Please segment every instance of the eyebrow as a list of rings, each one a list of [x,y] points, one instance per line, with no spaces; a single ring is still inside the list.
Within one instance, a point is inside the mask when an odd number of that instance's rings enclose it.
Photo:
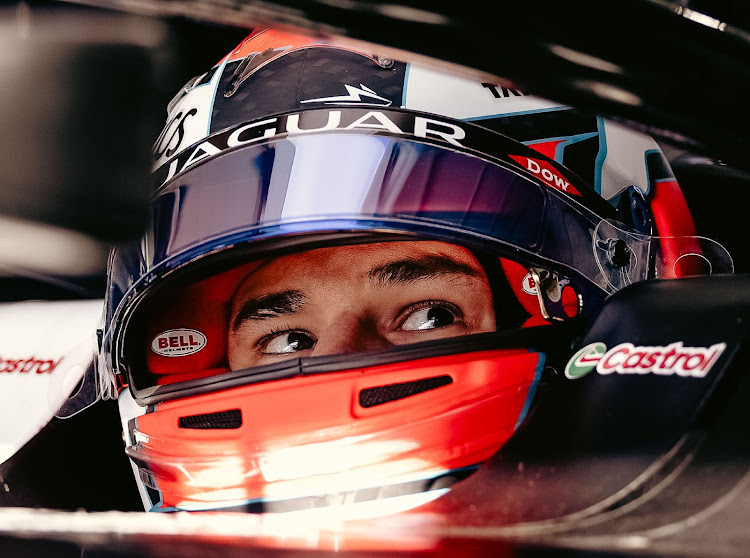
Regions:
[[[236,315],[232,321],[232,330],[237,330],[243,322],[251,320],[261,320],[273,318],[281,315],[293,313],[301,309],[306,302],[308,297],[301,290],[289,290],[250,298],[242,303]]]
[[[369,279],[378,286],[384,286],[394,284],[404,284],[446,275],[454,275],[458,274],[473,277],[480,276],[480,272],[468,265],[457,261],[447,256],[429,255],[418,258],[410,258],[388,262],[384,264],[371,269],[368,274]]]
[[[472,277],[476,277],[480,275],[478,271],[470,266],[457,261],[447,256],[433,255],[392,261],[372,268],[367,274],[370,281],[379,286],[406,284],[421,280],[429,279],[447,275],[464,275]],[[304,292],[294,289],[250,298],[243,302],[232,321],[231,328],[235,331],[246,321],[271,319],[282,315],[291,314],[301,309],[309,298]]]

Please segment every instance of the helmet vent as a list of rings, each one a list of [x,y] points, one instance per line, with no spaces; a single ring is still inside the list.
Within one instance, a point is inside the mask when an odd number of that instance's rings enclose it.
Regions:
[[[359,402],[362,407],[367,408],[402,399],[447,385],[451,384],[452,380],[451,376],[445,375],[415,381],[388,385],[371,388],[366,389],[360,392]]]
[[[179,420],[179,427],[189,429],[236,429],[241,427],[242,423],[242,415],[239,409],[230,410],[212,413],[180,417]]]

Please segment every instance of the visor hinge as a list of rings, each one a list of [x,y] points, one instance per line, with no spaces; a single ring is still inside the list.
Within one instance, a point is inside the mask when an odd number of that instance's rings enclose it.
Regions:
[[[605,251],[609,263],[616,268],[624,268],[629,266],[631,257],[631,251],[624,240],[611,238],[606,240],[598,240],[597,244],[599,248]]]

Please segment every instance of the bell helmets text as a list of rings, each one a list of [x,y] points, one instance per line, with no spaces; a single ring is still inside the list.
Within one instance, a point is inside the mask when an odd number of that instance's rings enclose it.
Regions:
[[[206,336],[197,330],[184,328],[167,330],[159,334],[152,340],[151,347],[152,351],[162,356],[174,357],[190,355],[199,351],[205,347],[207,342]]]

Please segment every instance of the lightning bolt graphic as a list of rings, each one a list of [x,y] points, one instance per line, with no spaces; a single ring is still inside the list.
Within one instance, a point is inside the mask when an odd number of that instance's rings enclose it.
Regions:
[[[351,104],[357,104],[366,103],[362,97],[381,101],[385,104],[382,106],[390,106],[392,101],[378,95],[372,90],[360,83],[360,89],[349,85],[345,85],[348,95],[319,98],[301,101],[301,103],[324,102],[328,103]]]

